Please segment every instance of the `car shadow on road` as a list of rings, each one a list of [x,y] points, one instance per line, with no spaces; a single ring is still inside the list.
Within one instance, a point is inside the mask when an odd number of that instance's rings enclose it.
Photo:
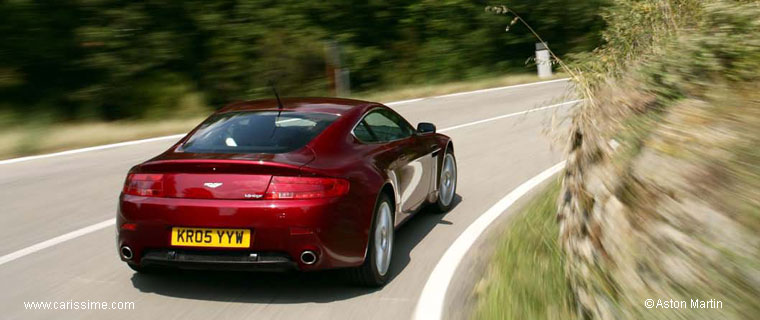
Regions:
[[[410,252],[439,224],[450,225],[453,223],[443,219],[446,214],[442,214],[436,211],[435,206],[429,206],[424,208],[400,227],[395,234],[394,247],[392,255],[391,275],[393,279],[400,274],[406,267],[411,260]],[[462,202],[463,198],[456,193],[452,201],[452,206],[451,210],[453,210]]]
[[[345,270],[335,270],[312,272],[286,272],[280,273],[258,272],[204,271],[186,270],[173,270],[157,274],[146,274],[134,273],[131,279],[133,286],[142,292],[187,299],[233,302],[279,304],[312,302],[321,303],[350,299],[374,292],[381,289],[363,287],[352,284],[350,278]],[[391,272],[391,284],[396,276],[410,263],[410,251],[438,224],[452,224],[442,219],[445,215],[434,213],[431,208],[425,208],[409,220],[396,232]],[[462,199],[458,194],[454,200],[454,206],[458,205]]]

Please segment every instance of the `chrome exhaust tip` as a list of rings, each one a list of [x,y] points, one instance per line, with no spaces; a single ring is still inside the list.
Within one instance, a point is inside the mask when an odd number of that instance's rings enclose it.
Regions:
[[[133,253],[130,247],[126,246],[122,246],[120,252],[123,258],[127,260],[131,260],[133,257]]]
[[[315,252],[308,250],[301,252],[300,259],[303,264],[310,265],[316,263],[317,259]]]

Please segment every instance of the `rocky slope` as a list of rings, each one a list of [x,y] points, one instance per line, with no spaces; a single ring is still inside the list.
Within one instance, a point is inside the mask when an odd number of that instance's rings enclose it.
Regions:
[[[559,206],[560,241],[564,249],[569,283],[574,292],[579,314],[584,317],[602,319],[637,318],[752,318],[760,313],[760,195],[760,17],[757,1],[723,1],[715,3],[682,0],[663,2],[653,10],[678,10],[680,5],[698,9],[692,12],[697,19],[681,24],[674,19],[669,43],[636,59],[621,74],[606,77],[591,88],[592,96],[574,117],[568,145],[568,159]],[[646,308],[646,299],[653,299],[656,308]],[[658,302],[668,302],[671,308],[656,307]]]

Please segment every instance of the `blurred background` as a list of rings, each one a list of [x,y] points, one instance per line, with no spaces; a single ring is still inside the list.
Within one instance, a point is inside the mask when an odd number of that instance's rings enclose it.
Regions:
[[[36,1],[10,0],[0,4],[0,100],[0,113],[6,122],[24,123],[44,118],[53,121],[108,120],[175,117],[195,107],[217,107],[234,100],[270,97],[267,80],[276,80],[279,91],[288,96],[334,95],[335,69],[350,81],[350,92],[362,92],[413,84],[425,84],[534,71],[525,61],[533,55],[535,39],[523,28],[510,33],[504,32],[504,19],[484,11],[485,2],[461,0],[445,1],[405,0],[381,1],[307,1],[223,0],[170,2],[164,1]],[[597,13],[602,1],[522,0],[512,2],[513,8],[522,9],[558,54],[588,51],[597,46],[603,22]]]

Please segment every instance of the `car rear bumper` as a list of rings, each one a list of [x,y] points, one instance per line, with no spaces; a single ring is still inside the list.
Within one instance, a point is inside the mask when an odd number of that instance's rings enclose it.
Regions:
[[[153,264],[198,269],[283,269],[314,270],[359,266],[364,260],[372,211],[365,210],[339,198],[307,200],[226,200],[163,198],[121,195],[117,219],[117,243],[119,252],[125,246],[130,248],[133,257],[127,258],[120,254],[123,261],[138,265]],[[173,227],[250,229],[252,234],[249,248],[208,248],[171,246],[171,231]],[[306,250],[315,252],[317,259],[313,264],[302,263],[300,256]],[[124,228],[128,223],[134,228]]]
[[[149,267],[153,266],[178,268],[183,269],[205,269],[224,270],[247,271],[285,271],[298,269],[297,263],[285,254],[252,252],[246,251],[215,252],[211,251],[196,251],[165,249],[152,249],[150,250],[145,250],[140,261],[140,265]]]

